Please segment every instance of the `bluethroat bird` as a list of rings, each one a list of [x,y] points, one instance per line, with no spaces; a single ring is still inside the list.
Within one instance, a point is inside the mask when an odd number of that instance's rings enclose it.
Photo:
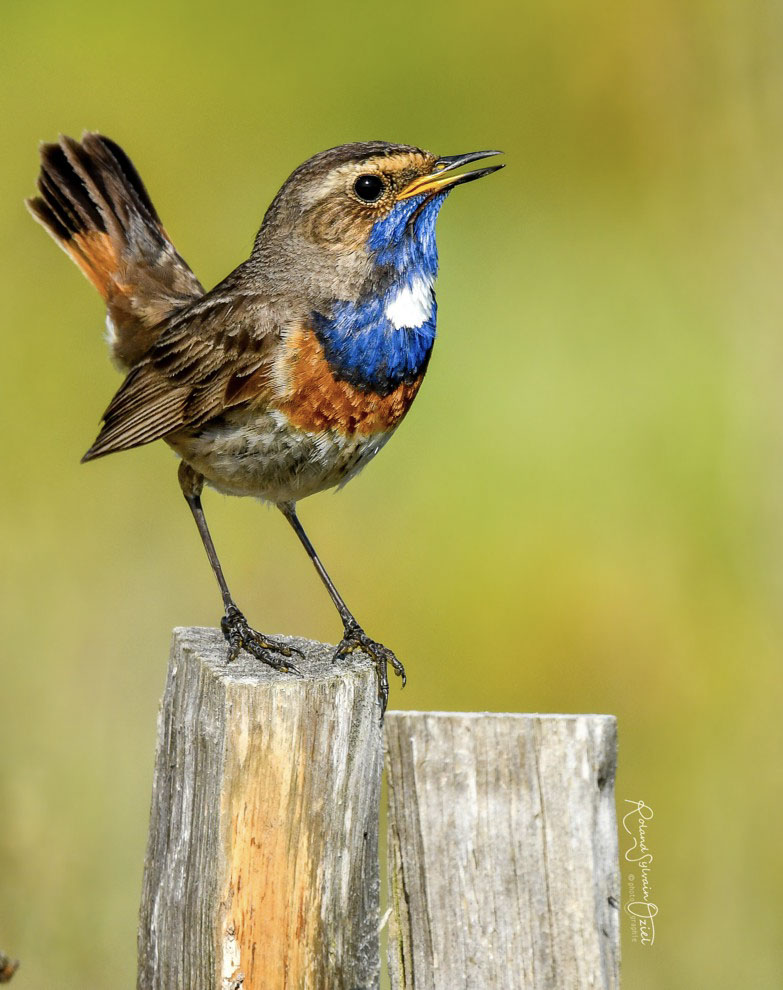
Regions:
[[[277,670],[296,672],[292,646],[252,629],[230,594],[206,521],[200,496],[205,482],[222,493],[264,499],[280,508],[306,550],[339,613],[345,632],[334,659],[360,649],[376,663],[381,711],[388,699],[387,663],[405,682],[404,668],[391,650],[365,634],[335,587],[297,517],[298,500],[350,480],[378,453],[401,422],[421,386],[435,338],[436,218],[451,189],[496,171],[500,165],[460,173],[459,167],[500,153],[485,151],[442,158],[412,146],[378,142],[346,144],[315,155],[291,173],[266,212],[249,258],[208,293],[175,249],[132,162],[115,141],[87,132],[80,142],[67,137],[42,146],[38,196],[28,201],[30,211],[100,292],[107,306],[106,337],[112,359],[127,376],[104,413],[102,429],[82,461],[164,439],[180,457],[179,480],[221,591],[225,611],[221,625],[233,660],[242,649]]]

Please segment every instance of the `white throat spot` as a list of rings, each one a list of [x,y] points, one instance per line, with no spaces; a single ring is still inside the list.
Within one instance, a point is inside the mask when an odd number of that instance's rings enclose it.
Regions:
[[[385,316],[396,329],[415,329],[421,326],[431,318],[433,309],[432,282],[418,275],[409,285],[399,288],[386,304],[385,311]]]

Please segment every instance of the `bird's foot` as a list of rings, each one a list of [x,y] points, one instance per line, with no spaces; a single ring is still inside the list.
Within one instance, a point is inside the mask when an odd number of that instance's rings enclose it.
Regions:
[[[378,691],[382,717],[387,707],[389,691],[389,685],[387,673],[387,664],[391,664],[395,674],[401,678],[403,688],[406,683],[406,676],[404,668],[393,652],[382,644],[370,639],[355,621],[347,621],[345,625],[344,637],[334,653],[333,659],[337,661],[351,653],[358,651],[365,653],[376,665]]]
[[[229,645],[228,662],[234,661],[242,649],[267,665],[279,671],[300,674],[299,670],[294,663],[287,659],[295,655],[303,658],[304,654],[298,649],[278,639],[261,634],[250,626],[244,616],[234,604],[226,608],[226,613],[221,620],[221,630]]]

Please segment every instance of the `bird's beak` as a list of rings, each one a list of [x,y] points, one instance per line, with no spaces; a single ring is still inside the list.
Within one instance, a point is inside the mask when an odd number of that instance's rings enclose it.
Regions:
[[[406,186],[397,196],[398,201],[420,195],[432,194],[466,182],[472,181],[496,171],[504,167],[502,164],[456,174],[450,174],[463,165],[503,153],[496,150],[475,152],[461,155],[442,157],[435,162],[432,172],[424,176],[419,176]]]

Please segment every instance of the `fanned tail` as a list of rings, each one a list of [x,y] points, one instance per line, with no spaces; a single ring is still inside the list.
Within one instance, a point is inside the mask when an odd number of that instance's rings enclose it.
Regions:
[[[55,143],[41,146],[41,168],[38,180],[39,196],[26,201],[30,211],[75,262],[100,293],[108,306],[107,337],[113,358],[126,370],[138,362],[155,342],[157,326],[172,313],[203,295],[203,288],[174,247],[131,160],[115,142],[97,133],[84,133],[81,143],[64,135]]]

